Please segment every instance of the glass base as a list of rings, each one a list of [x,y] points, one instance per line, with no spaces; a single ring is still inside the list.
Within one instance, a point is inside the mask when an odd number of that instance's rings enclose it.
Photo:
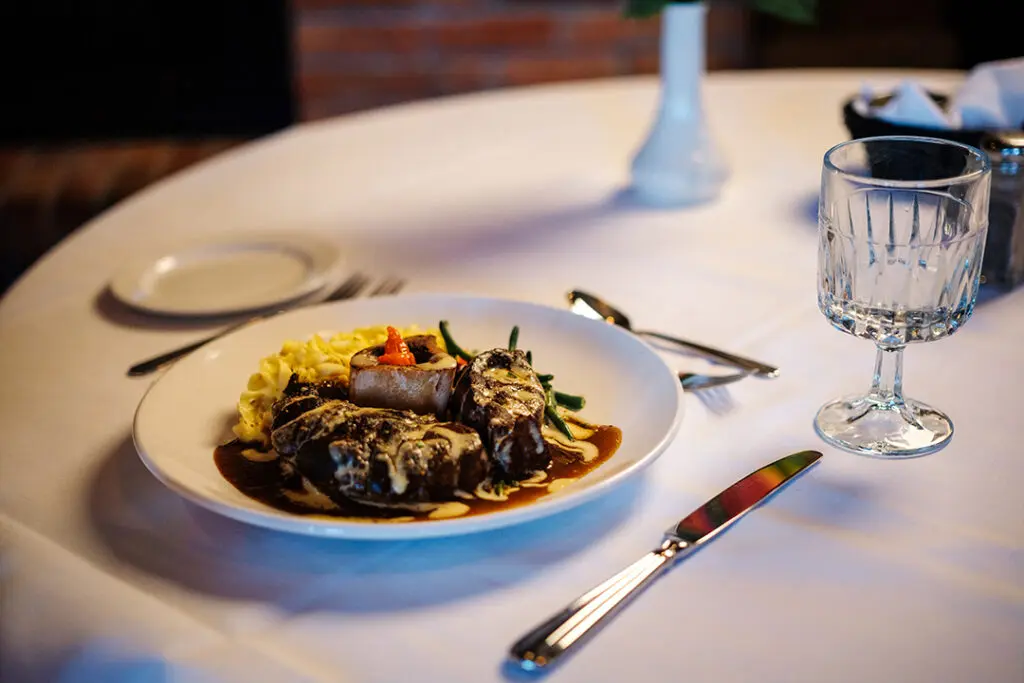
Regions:
[[[922,403],[907,399],[902,402],[882,401],[872,397],[856,396],[836,400],[824,405],[817,414],[814,422],[815,430],[822,439],[835,447],[858,454],[887,459],[899,459],[923,456],[938,451],[950,441],[953,433],[953,424],[948,416]]]

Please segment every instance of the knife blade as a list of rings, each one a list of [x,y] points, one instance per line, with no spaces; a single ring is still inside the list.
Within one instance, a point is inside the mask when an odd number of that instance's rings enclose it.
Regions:
[[[516,665],[527,671],[540,671],[548,669],[563,655],[583,643],[616,613],[673,564],[695,552],[808,470],[822,458],[822,452],[808,450],[790,454],[747,475],[699,507],[666,532],[661,546],[584,595],[525,635],[510,648],[509,656]]]

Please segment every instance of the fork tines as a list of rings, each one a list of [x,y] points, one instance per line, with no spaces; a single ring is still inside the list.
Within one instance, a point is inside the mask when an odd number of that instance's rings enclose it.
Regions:
[[[395,294],[401,290],[405,286],[405,282],[403,279],[392,277],[386,277],[383,281],[376,286],[370,293],[370,296],[388,295]]]

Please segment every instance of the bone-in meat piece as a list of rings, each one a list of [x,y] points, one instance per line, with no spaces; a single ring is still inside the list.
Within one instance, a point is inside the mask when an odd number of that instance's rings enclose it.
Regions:
[[[352,357],[350,365],[349,400],[361,406],[411,410],[417,413],[442,416],[446,410],[456,369],[456,359],[442,350],[433,335],[417,335],[408,337],[404,340],[416,361],[415,365],[402,366],[383,364],[377,360],[386,350],[383,344],[362,350]]]

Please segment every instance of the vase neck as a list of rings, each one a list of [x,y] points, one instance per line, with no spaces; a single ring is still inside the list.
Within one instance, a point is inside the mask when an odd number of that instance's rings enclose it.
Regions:
[[[673,3],[666,5],[662,13],[661,50],[661,73],[663,96],[670,102],[693,102],[699,98],[700,83],[705,70],[705,18],[706,8],[703,2]]]

